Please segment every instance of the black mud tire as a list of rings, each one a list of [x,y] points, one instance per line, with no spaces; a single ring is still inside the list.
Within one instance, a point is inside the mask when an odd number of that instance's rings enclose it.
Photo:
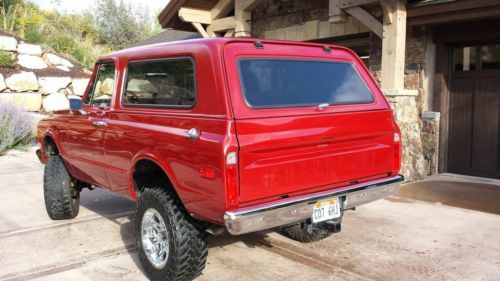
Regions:
[[[57,155],[51,155],[46,163],[44,173],[44,195],[46,210],[49,217],[53,220],[62,220],[75,218],[79,212],[80,198],[79,193],[74,186],[74,181],[68,171],[61,156]]]
[[[192,280],[199,276],[205,267],[208,252],[207,233],[205,232],[201,223],[192,218],[184,209],[179,199],[165,188],[145,188],[141,194],[138,202],[135,220],[135,234],[139,258],[144,272],[150,280],[162,280],[177,281]],[[155,209],[161,216],[166,226],[169,239],[169,252],[166,263],[161,269],[157,268],[149,261],[142,244],[142,222],[144,214],[150,208]]]
[[[335,232],[322,228],[321,228],[316,225],[312,225],[310,224],[305,227],[304,223],[294,225],[290,226],[281,229],[280,232],[282,235],[293,240],[304,243],[309,243],[319,241],[331,236]]]

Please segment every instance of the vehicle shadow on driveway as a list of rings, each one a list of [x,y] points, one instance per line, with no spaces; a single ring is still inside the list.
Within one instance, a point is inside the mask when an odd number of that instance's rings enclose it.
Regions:
[[[143,270],[137,254],[137,248],[134,233],[134,226],[136,202],[126,197],[122,196],[101,189],[97,189],[92,192],[85,190],[80,202],[81,206],[120,226],[120,234],[123,245],[123,251],[126,251],[139,270],[147,277]],[[209,251],[213,248],[223,248],[236,243],[242,243],[249,248],[263,247],[269,249],[274,247],[270,242],[265,239],[269,236],[264,232],[235,236],[226,233],[217,237],[209,236],[208,241]]]

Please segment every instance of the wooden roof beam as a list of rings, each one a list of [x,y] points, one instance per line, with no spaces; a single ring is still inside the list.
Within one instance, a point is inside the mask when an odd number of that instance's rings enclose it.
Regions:
[[[234,9],[234,0],[221,0],[216,3],[216,4],[211,10],[211,19],[216,19],[224,17],[228,15],[230,11]]]
[[[351,15],[362,23],[378,36],[383,39],[383,27],[382,23],[369,13],[367,11],[360,7],[352,7],[350,8],[344,9],[347,13]]]
[[[211,29],[215,32],[227,31],[228,30],[234,29],[236,25],[235,18],[234,16],[230,16],[232,17],[227,17],[219,19],[213,20],[211,26],[210,24]]]
[[[181,20],[185,22],[191,22],[205,24],[211,24],[212,20],[211,13],[212,12],[203,10],[188,8],[183,7],[179,9],[178,15]]]
[[[340,0],[340,7],[341,9],[345,9],[353,7],[357,7],[360,6],[375,3],[380,1],[378,0]]]
[[[195,28],[202,36],[204,38],[208,38],[210,37],[206,30],[205,29],[202,25],[201,23],[193,22],[192,24]]]
[[[266,0],[245,0],[243,4],[243,10],[248,11],[248,12],[252,11],[260,4]]]

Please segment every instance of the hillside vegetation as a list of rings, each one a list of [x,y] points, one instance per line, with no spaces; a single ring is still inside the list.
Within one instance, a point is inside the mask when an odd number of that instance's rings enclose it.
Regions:
[[[100,55],[124,48],[161,31],[155,19],[145,7],[128,5],[119,0],[97,0],[96,4],[83,13],[79,14],[62,14],[55,11],[46,11],[41,9],[36,5],[25,0],[0,0],[0,29],[17,35],[29,43],[43,44],[57,52],[65,54],[72,57],[77,61],[91,68]]]

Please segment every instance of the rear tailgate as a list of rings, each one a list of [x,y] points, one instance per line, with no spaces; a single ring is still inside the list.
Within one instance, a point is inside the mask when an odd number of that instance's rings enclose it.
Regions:
[[[389,106],[358,58],[345,49],[334,49],[330,53],[317,46],[291,45],[264,43],[264,48],[256,48],[252,43],[229,43],[224,50],[224,54],[239,146],[239,187],[240,203],[286,197],[387,176],[394,173],[395,168],[394,122]],[[343,96],[339,102],[329,98],[330,105],[323,104],[318,92],[331,90],[328,86],[335,83],[336,79],[347,80],[348,93],[365,92],[365,98],[361,94],[357,102]],[[344,76],[339,71],[348,73],[351,68],[356,77]],[[324,63],[342,63],[340,68]],[[346,85],[340,85],[336,90],[344,92]],[[331,72],[336,77],[322,77]],[[302,69],[292,72],[295,66]],[[366,93],[373,98],[366,99]]]

